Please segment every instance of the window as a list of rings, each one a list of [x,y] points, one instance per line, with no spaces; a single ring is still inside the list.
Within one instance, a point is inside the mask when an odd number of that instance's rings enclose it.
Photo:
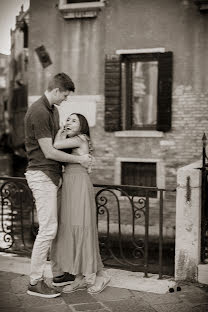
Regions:
[[[140,186],[149,187],[156,187],[156,163],[140,162],[121,162],[121,184],[128,185]],[[145,190],[139,190],[139,192],[134,190],[130,190],[129,189],[128,194],[134,196],[146,196],[146,194]],[[154,198],[157,197],[157,191],[149,191],[149,196]]]
[[[165,162],[162,160],[154,158],[155,159],[148,158],[126,157],[117,157],[115,160],[115,169],[114,182],[116,185],[123,184],[130,185],[134,185],[150,187],[156,187],[159,189],[165,189],[165,176],[166,178],[165,169]],[[151,191],[150,196],[158,201],[158,192]],[[144,196],[145,194],[141,191],[138,196]],[[134,195],[134,194],[131,190],[129,194]]]
[[[122,95],[123,115],[123,128],[128,130],[135,129],[156,129],[157,115],[157,94],[158,72],[158,60],[146,60],[138,56],[134,58],[125,57],[122,63],[122,73],[121,71],[122,86],[121,90],[125,90]]]
[[[171,128],[171,110],[172,88],[172,52],[141,53],[107,56],[105,66],[105,131],[134,130],[148,130],[169,131]]]

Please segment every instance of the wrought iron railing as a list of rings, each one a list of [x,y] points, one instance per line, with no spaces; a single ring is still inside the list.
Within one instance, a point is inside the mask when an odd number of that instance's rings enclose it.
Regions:
[[[203,144],[202,151],[202,175],[201,180],[202,178],[201,198],[201,261],[204,262],[208,260],[208,158],[206,152],[207,139],[205,133],[204,134],[202,140]]]
[[[121,185],[108,185],[94,184],[97,209],[97,220],[99,235],[100,248],[101,254],[104,264],[113,266],[115,265],[135,271],[144,271],[145,278],[148,276],[149,268],[149,230],[150,214],[152,206],[150,204],[152,191],[157,192],[158,198],[155,203],[158,213],[158,268],[159,278],[162,278],[163,272],[163,217],[164,195],[168,190],[151,187],[145,187]],[[35,206],[31,192],[24,178],[0,177],[1,214],[0,243],[0,250],[5,251],[21,252],[31,253],[33,243],[37,230],[38,225],[35,221]],[[141,194],[141,190],[146,195],[142,197],[128,194]]]
[[[159,277],[162,278],[163,240],[163,207],[164,189],[158,189],[154,187],[144,187],[121,185],[93,185],[96,187],[101,188],[96,194],[98,225],[99,230],[99,215],[104,215],[105,213],[107,218],[106,227],[106,234],[104,239],[100,238],[101,254],[103,249],[105,250],[103,260],[104,262],[111,258],[115,259],[118,264],[119,262],[122,266],[131,268],[133,270],[141,269],[141,260],[143,263],[144,273],[146,278],[148,276],[149,256],[148,258],[149,246],[149,227],[150,195],[153,191],[157,191],[159,194],[159,217],[158,221],[159,225],[159,231],[158,235],[159,243]],[[131,250],[131,256],[129,261],[125,254],[124,242],[121,227],[122,227],[121,214],[122,213],[120,205],[121,199],[125,198],[125,209],[130,209],[131,213],[131,225],[129,229],[128,247],[128,251]],[[114,249],[112,247],[112,235],[109,230],[110,226],[110,209],[108,206],[110,200],[106,193],[110,193],[114,200],[114,210],[117,210],[117,226],[118,224],[117,239],[119,258],[115,253]],[[144,218],[144,235],[136,232],[136,224],[138,220]],[[133,190],[135,194],[137,192],[145,191],[146,195],[142,198],[135,196],[130,196],[128,192]]]
[[[9,251],[27,252],[30,253],[33,242],[33,237],[31,237],[35,234],[34,223],[34,203],[32,194],[24,178],[6,177],[0,177],[0,220],[1,224],[0,231],[0,250]]]

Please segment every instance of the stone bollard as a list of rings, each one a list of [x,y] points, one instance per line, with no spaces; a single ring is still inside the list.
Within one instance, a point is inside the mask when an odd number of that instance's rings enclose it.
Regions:
[[[202,167],[201,160],[181,168],[177,171],[177,186],[176,209],[176,236],[175,259],[175,280],[182,280],[197,281],[198,277],[198,265],[200,262],[200,252],[201,230],[201,170],[198,169]]]

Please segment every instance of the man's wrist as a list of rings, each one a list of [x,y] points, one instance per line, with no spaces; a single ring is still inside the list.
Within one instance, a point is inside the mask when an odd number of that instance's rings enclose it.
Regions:
[[[82,157],[78,156],[78,161],[77,159],[79,165],[80,163],[81,165],[81,158]]]

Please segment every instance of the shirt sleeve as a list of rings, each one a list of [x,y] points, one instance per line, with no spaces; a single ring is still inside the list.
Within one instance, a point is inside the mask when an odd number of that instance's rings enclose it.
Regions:
[[[50,124],[49,118],[49,114],[45,111],[37,111],[32,113],[32,123],[33,127],[34,135],[37,140],[41,138],[52,138],[52,130]]]

